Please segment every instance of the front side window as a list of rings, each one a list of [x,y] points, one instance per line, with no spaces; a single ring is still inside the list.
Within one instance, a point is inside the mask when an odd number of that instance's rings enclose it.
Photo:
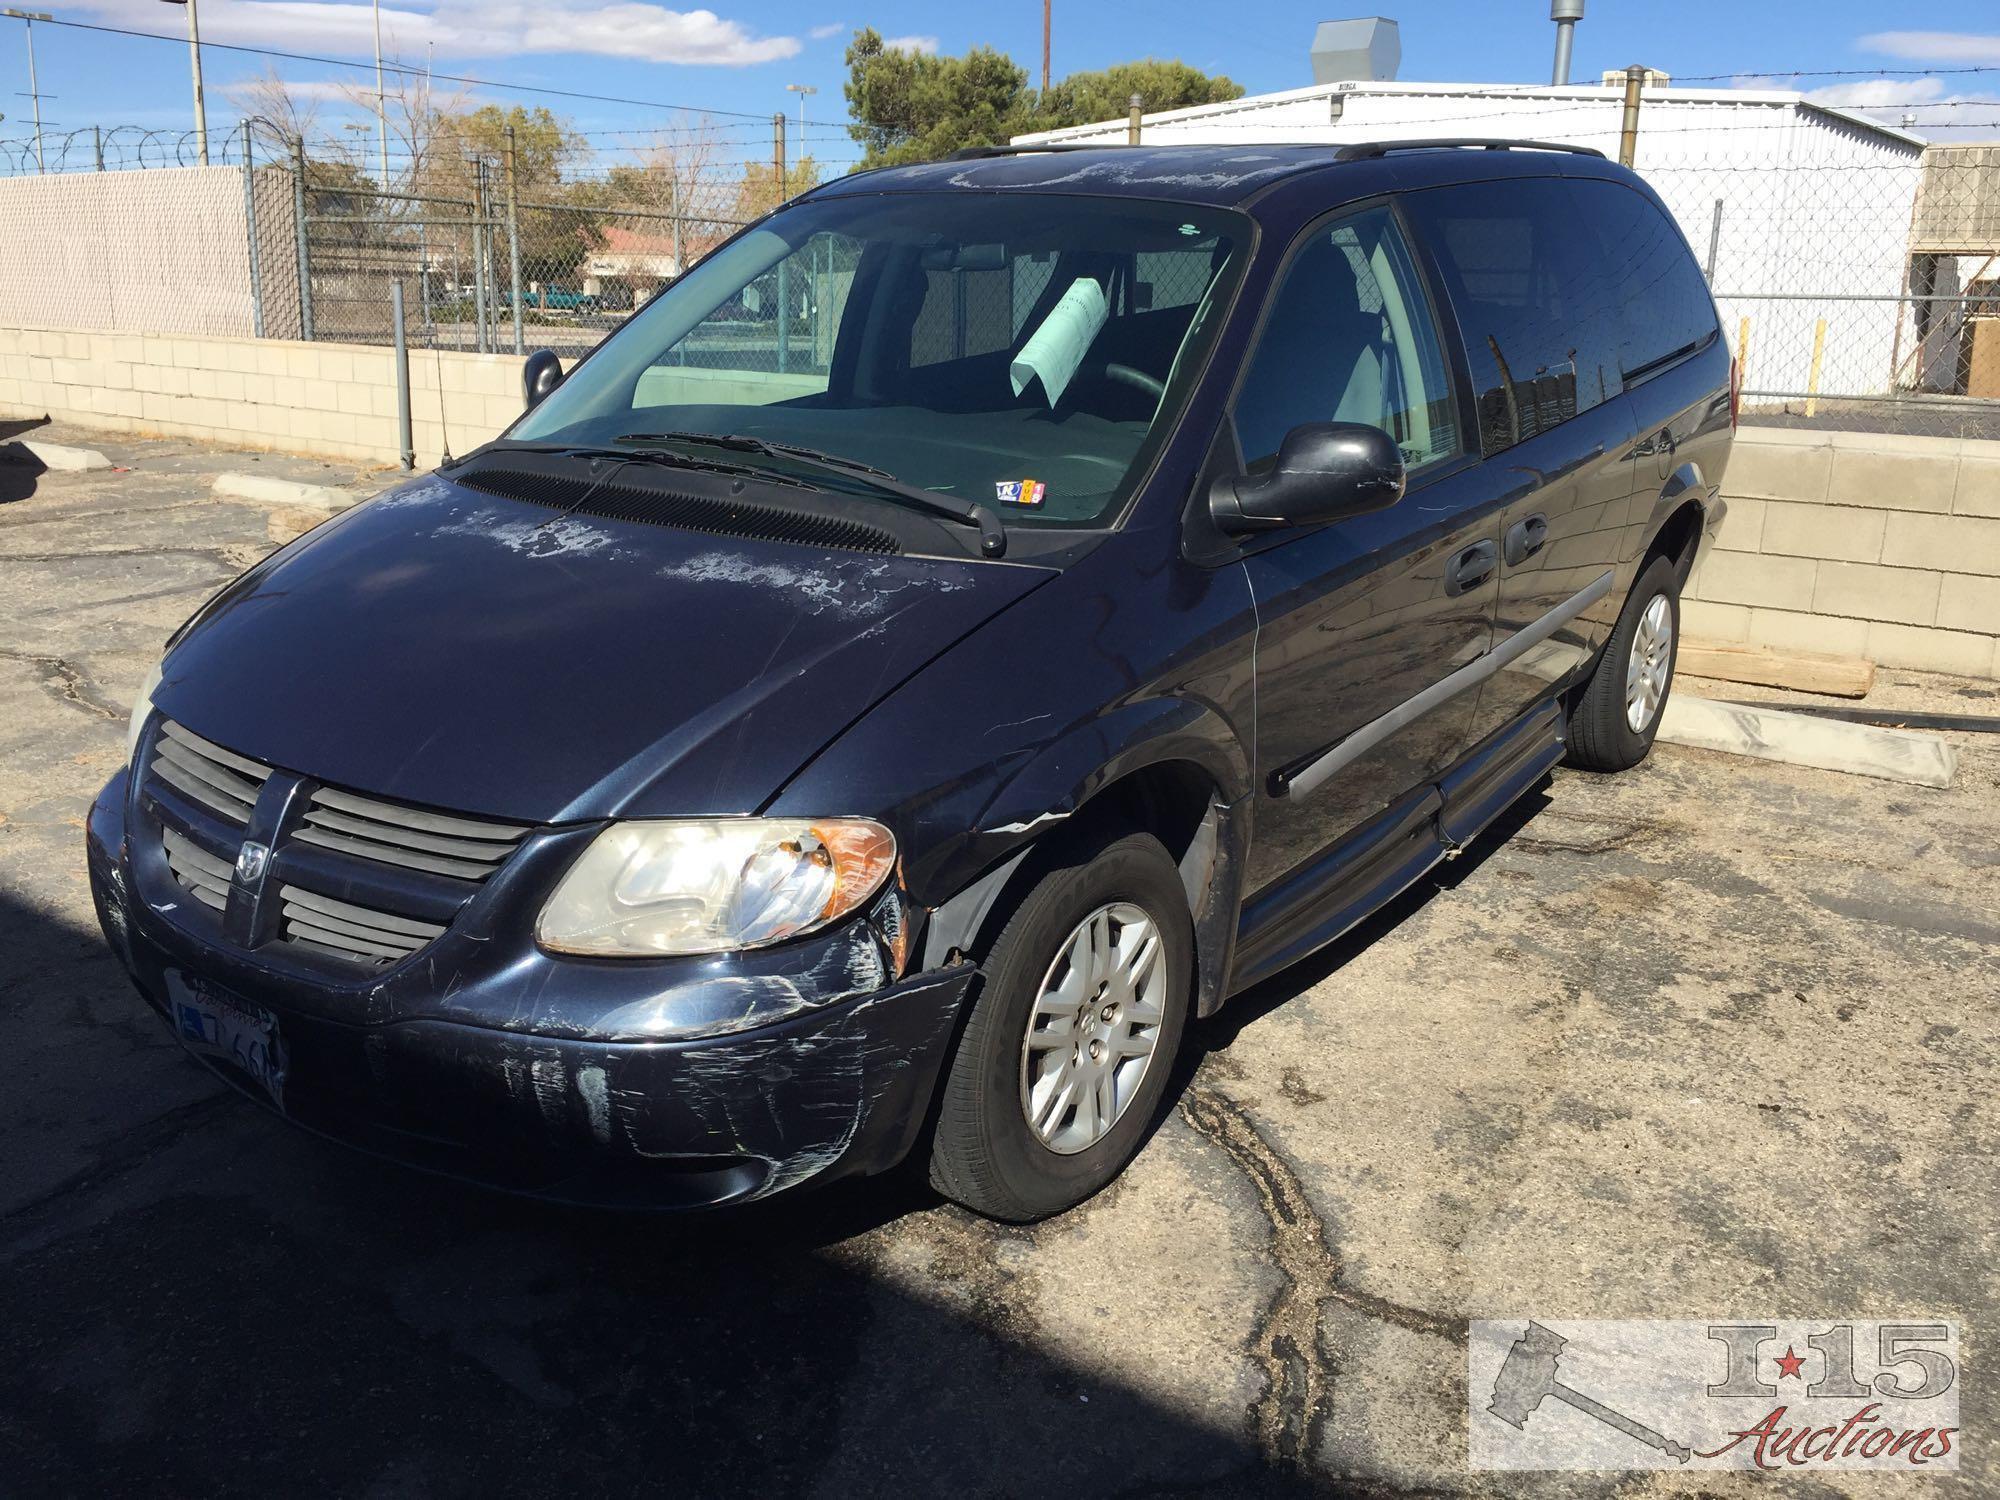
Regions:
[[[669,443],[688,433],[762,439],[852,460],[928,490],[993,507],[1010,528],[1105,525],[1149,467],[1199,373],[1250,245],[1250,223],[1230,209],[1129,199],[1034,193],[999,195],[948,192],[838,195],[804,200],[729,243],[652,302],[508,433],[510,441],[574,444]],[[826,490],[868,491],[821,468],[801,477]],[[783,469],[782,452],[755,461]]]
[[[1453,392],[1432,312],[1393,214],[1378,207],[1312,229],[1285,272],[1236,402],[1235,419],[1244,460],[1253,473],[1273,463],[1286,432],[1305,423],[1340,421],[1376,426],[1395,438],[1411,470],[1459,453],[1462,447]]]

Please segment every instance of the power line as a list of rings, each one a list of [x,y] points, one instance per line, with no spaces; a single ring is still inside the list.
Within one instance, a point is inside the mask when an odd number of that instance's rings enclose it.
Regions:
[[[384,61],[382,70],[416,78],[467,84],[476,87],[544,95],[634,107],[768,121],[769,115],[596,94],[539,86],[506,83],[462,75],[441,73]],[[278,59],[365,70],[372,70],[372,63],[316,55],[203,40],[204,50],[222,50]],[[93,32],[185,44],[184,39],[140,30],[67,20],[55,19],[45,23]]]

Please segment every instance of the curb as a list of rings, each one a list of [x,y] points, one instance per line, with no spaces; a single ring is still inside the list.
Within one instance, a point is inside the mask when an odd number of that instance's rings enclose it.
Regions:
[[[18,446],[24,449],[49,470],[75,472],[114,468],[110,459],[96,450],[27,439],[16,439]]]
[[[348,507],[365,497],[337,488],[251,475],[225,473],[217,476],[212,485],[212,494],[284,506],[307,507],[330,514]]]
[[[1936,735],[1816,718],[1773,709],[1753,708],[1676,695],[1668,701],[1656,738],[1667,743],[1936,788],[1950,787],[1958,756],[1953,746]]]

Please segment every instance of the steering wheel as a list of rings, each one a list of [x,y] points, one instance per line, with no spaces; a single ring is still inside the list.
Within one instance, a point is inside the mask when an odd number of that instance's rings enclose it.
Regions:
[[[1104,375],[1109,380],[1135,388],[1157,401],[1164,396],[1164,382],[1141,370],[1122,363],[1104,362],[1101,367]]]

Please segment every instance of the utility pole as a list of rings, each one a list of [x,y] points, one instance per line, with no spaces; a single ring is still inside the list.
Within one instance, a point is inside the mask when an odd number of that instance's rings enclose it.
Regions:
[[[1041,87],[1042,93],[1045,99],[1050,88],[1051,24],[1051,0],[1043,0]]]
[[[524,353],[524,344],[518,206],[518,173],[515,126],[509,124],[504,129],[505,142],[506,200],[512,306],[513,353]]]
[[[1619,157],[1620,164],[1631,168],[1635,159],[1642,86],[1647,69],[1643,65],[1633,64],[1626,69],[1626,75]]]
[[[1569,82],[1574,28],[1584,15],[1585,0],[1551,0],[1551,18],[1557,29],[1552,79],[1554,85],[1564,85]]]
[[[209,164],[208,144],[205,113],[205,102],[200,47],[197,0],[165,0],[165,3],[184,5],[187,11],[192,79],[195,126],[199,163],[205,166]]]
[[[380,185],[386,189],[389,185],[388,150],[381,36],[381,13],[380,0],[373,0],[373,20],[380,156]]]
[[[0,15],[23,20],[24,24],[30,88],[28,92],[33,108],[36,156],[38,172],[46,170],[43,146],[43,136],[39,94],[31,27],[35,20],[53,21],[50,13],[30,12],[9,8],[0,11]]]

